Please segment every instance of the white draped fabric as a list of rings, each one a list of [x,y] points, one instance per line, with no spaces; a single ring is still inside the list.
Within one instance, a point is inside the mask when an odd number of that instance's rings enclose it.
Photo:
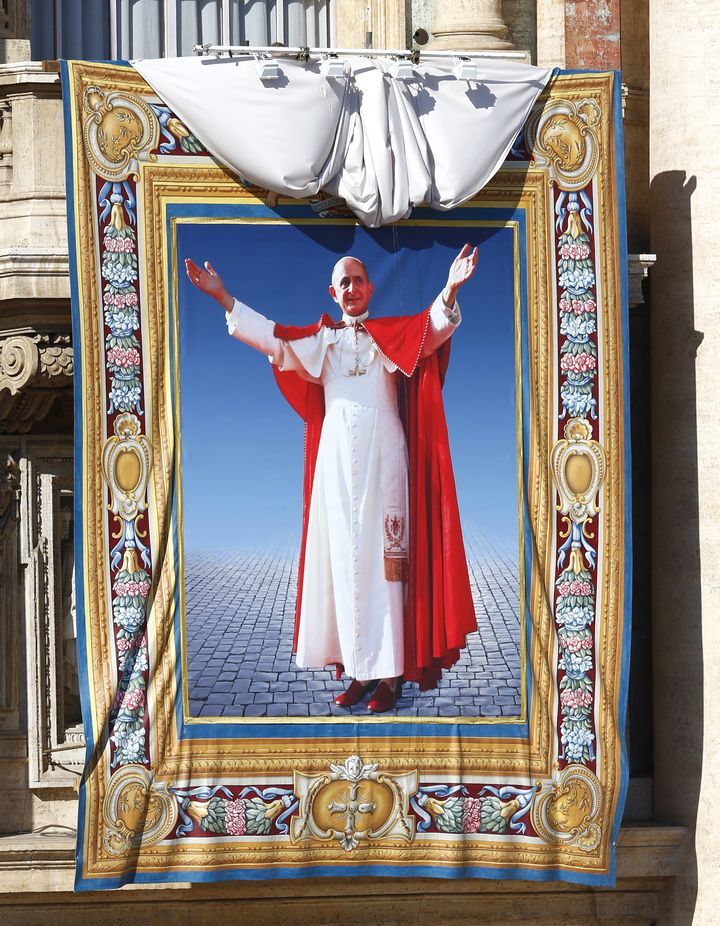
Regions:
[[[374,227],[407,217],[414,206],[423,204],[450,210],[475,195],[501,166],[537,98],[553,71],[503,60],[481,59],[477,82],[455,78],[451,62],[417,65],[412,80],[395,78],[391,60],[348,57],[345,78],[326,78],[319,63],[281,59],[279,80],[262,82],[254,59],[198,57],[133,61],[135,68],[217,159],[243,178],[282,194],[300,198],[321,192],[341,196],[364,223]]]

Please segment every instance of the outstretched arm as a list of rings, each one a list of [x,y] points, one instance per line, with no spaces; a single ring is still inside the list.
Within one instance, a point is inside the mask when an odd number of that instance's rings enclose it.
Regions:
[[[221,278],[208,260],[202,269],[190,259],[185,260],[187,276],[196,288],[215,299],[225,309],[228,331],[232,336],[267,355],[273,363],[282,363],[283,345],[274,335],[274,323],[248,306],[234,299],[227,291]]]
[[[471,250],[471,244],[466,243],[451,265],[448,274],[447,282],[442,292],[442,296],[445,306],[453,307],[459,288],[473,275],[477,264],[478,255],[477,246]]]
[[[432,305],[430,316],[430,323],[423,349],[422,356],[428,356],[436,350],[451,336],[461,319],[459,308],[456,302],[457,291],[474,273],[478,258],[477,247],[471,250],[471,244],[466,244],[451,264],[448,274],[448,278],[445,286]]]
[[[227,291],[221,278],[207,260],[203,269],[188,258],[184,261],[188,277],[195,287],[215,299],[225,309],[228,332],[233,337],[265,354],[271,362],[282,370],[293,370],[306,379],[317,383],[316,377],[309,373],[293,351],[274,334],[275,323],[243,303],[233,298]]]
[[[227,291],[221,278],[208,261],[205,262],[204,269],[195,264],[189,257],[185,262],[186,272],[190,280],[198,289],[214,298],[224,309],[227,314],[233,310],[234,300]]]

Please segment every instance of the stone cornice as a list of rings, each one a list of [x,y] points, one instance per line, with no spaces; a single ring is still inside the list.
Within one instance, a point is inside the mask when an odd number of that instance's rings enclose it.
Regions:
[[[33,61],[0,63],[0,92],[4,86],[13,90],[18,89],[22,92],[33,87],[48,90],[58,95],[60,94],[60,76],[58,70],[50,70],[48,66],[51,62]]]
[[[0,251],[0,302],[11,300],[70,299],[69,270],[69,261],[67,248],[50,248],[26,250],[17,248]]]

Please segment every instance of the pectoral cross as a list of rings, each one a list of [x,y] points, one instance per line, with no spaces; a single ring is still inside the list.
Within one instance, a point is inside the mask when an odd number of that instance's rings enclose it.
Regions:
[[[355,359],[355,367],[346,375],[351,376],[360,376],[366,374],[367,370],[360,366],[358,339],[358,328],[357,324],[353,324],[353,339]]]

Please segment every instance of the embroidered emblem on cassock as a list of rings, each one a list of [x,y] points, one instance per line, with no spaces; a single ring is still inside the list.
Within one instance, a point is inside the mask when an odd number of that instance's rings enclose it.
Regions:
[[[397,512],[392,512],[385,515],[384,524],[384,565],[385,577],[387,581],[407,581],[408,575],[408,559],[405,517]]]

